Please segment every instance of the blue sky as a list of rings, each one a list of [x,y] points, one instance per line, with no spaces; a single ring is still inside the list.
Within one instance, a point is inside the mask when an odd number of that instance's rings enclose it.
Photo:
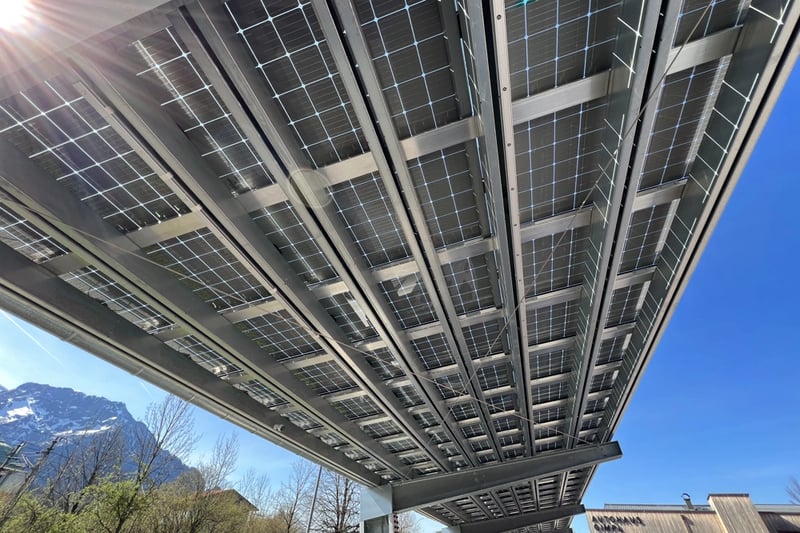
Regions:
[[[795,69],[661,341],[615,437],[622,444],[623,459],[600,466],[583,503],[590,509],[607,503],[680,503],[680,493],[687,492],[700,504],[713,492],[747,492],[758,503],[787,502],[785,487],[791,475],[800,477],[798,390],[800,386],[800,352],[795,341],[800,335],[800,314],[795,307],[800,298],[796,264],[800,258],[800,225],[797,218],[800,181],[796,158],[800,117],[800,70]],[[67,387],[125,402],[134,416],[141,417],[147,404],[163,397],[164,392],[4,313],[0,313],[0,384],[11,388],[29,380]],[[218,434],[234,430],[239,436],[241,471],[251,466],[268,473],[278,483],[287,470],[292,455],[199,409],[196,414],[198,432],[203,435],[197,454],[208,453]],[[573,522],[576,533],[586,531],[585,520],[580,516]]]

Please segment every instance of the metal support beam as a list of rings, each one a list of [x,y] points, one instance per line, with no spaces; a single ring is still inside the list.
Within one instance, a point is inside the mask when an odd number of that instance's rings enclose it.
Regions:
[[[543,454],[533,457],[441,475],[428,479],[424,478],[398,483],[391,486],[394,512],[401,512],[489,491],[528,479],[534,479],[577,469],[620,458],[622,453],[618,443],[612,442],[592,447],[580,447],[573,450]]]
[[[501,533],[522,528],[534,526],[538,524],[575,516],[584,513],[585,509],[583,505],[568,505],[562,507],[548,508],[537,512],[516,514],[489,520],[461,524],[444,530],[448,532],[461,533]],[[571,527],[550,531],[550,533],[572,533]]]
[[[59,337],[90,352],[124,370],[175,394],[276,444],[350,476],[357,475],[364,484],[377,485],[381,479],[341,453],[326,445],[241,391],[202,368],[185,355],[176,351],[53,274],[43,267],[35,264],[0,242],[0,306]]]

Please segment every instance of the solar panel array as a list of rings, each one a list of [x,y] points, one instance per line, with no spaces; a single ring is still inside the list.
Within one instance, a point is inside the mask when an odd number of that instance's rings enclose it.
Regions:
[[[63,219],[36,195],[49,193],[12,176],[0,180],[0,242],[207,372],[215,387],[229,387],[301,432],[289,434],[283,424],[252,426],[261,434],[367,483],[388,483],[609,442],[670,309],[716,199],[735,173],[730,167],[742,133],[757,115],[773,70],[740,65],[733,43],[750,39],[751,28],[775,26],[767,51],[778,55],[795,30],[796,6],[787,2],[690,1],[653,4],[613,0],[496,1],[490,8],[477,1],[336,2],[337,20],[325,19],[325,2],[232,0],[179,4],[158,28],[92,53],[0,101],[0,137],[5,153],[20,152],[55,193],[69,200],[91,224]],[[450,524],[469,523],[579,504],[595,468],[581,468],[430,506],[423,511]],[[535,532],[569,527],[568,517],[535,526]]]

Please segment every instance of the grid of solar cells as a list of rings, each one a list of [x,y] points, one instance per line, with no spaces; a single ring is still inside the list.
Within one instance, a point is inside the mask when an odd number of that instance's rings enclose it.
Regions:
[[[417,355],[420,359],[427,370],[438,368],[454,364],[454,360],[449,348],[449,346],[443,334],[438,334],[430,336],[412,340],[412,345]]]
[[[607,102],[605,98],[567,108],[515,126],[514,133],[520,214],[520,220],[523,224],[579,208],[598,179],[598,165],[607,165],[601,145],[602,136],[605,129],[605,116],[608,109]]]
[[[296,410],[283,413],[280,414],[292,423],[303,430],[309,430],[322,427],[322,424],[314,417],[303,411]]]
[[[308,334],[285,310],[254,318],[235,324],[238,328],[256,343],[259,347],[272,355],[276,360],[280,361],[322,351],[321,347]]]
[[[409,170],[435,247],[439,248],[480,236],[481,229],[466,148],[463,144],[426,155],[408,162]]]
[[[391,421],[384,421],[370,424],[365,424],[363,427],[364,432],[372,438],[377,439],[399,434],[402,432],[395,423]]]
[[[750,3],[737,0],[714,0],[710,2],[706,0],[684,0],[679,18],[673,46],[679,46],[688,40],[694,40],[723,29],[738,25],[745,14]],[[700,22],[693,34],[692,30],[698,23],[698,19]],[[707,13],[705,8],[709,8]]]
[[[485,402],[490,414],[494,414],[511,411],[516,409],[515,400],[515,394],[498,394],[486,398]]]
[[[276,393],[259,381],[255,380],[252,380],[241,383],[234,384],[235,387],[243,391],[261,403],[269,407],[284,405],[288,403],[285,399]]]
[[[382,443],[390,452],[395,453],[401,453],[407,451],[413,450],[417,448],[416,444],[409,438],[405,438],[398,440],[393,440],[390,442],[386,442]]]
[[[53,239],[41,232],[22,217],[0,205],[0,241],[34,262],[41,263],[58,256],[69,252]]]
[[[612,387],[619,372],[616,370],[593,375],[590,387],[590,392],[596,392],[608,390]]]
[[[394,394],[406,408],[421,405],[424,403],[422,398],[414,386],[410,385],[402,385],[404,386],[394,387],[391,389]]]
[[[521,434],[517,433],[518,434],[504,435],[500,436],[498,440],[501,447],[514,446],[512,445],[521,444],[522,440]]]
[[[334,186],[330,188],[332,198],[339,214],[342,218],[350,235],[370,267],[374,267],[408,257],[410,253],[393,208],[380,177],[376,174],[370,174]]]
[[[504,352],[504,338],[503,323],[498,320],[491,320],[463,328],[462,329],[471,359],[478,359],[491,355]]]
[[[597,399],[588,401],[584,413],[587,414],[593,414],[598,413],[604,410],[607,399],[605,398],[601,399]]]
[[[713,61],[677,73],[667,77],[664,82],[652,132],[649,138],[639,189],[646,189],[686,175],[693,160],[693,149],[696,145],[697,130],[704,130],[709,98],[715,98],[716,85],[721,71],[728,65],[727,61]]]
[[[485,432],[483,426],[479,423],[463,426],[460,428],[463,435],[467,439],[475,437],[484,436]]]
[[[552,407],[554,408],[538,409],[533,411],[533,422],[539,424],[546,423],[563,419],[566,413],[565,409],[561,407]]]
[[[336,279],[338,275],[315,241],[311,236],[292,205],[287,202],[282,202],[251,213],[252,218],[297,274],[308,284],[313,284]]]
[[[575,350],[572,348],[564,348],[566,349],[534,353],[530,357],[531,379],[534,380],[550,376],[567,373],[572,371],[572,366],[571,362],[575,356]]]
[[[643,288],[643,284],[638,284],[627,287],[618,289],[613,292],[611,303],[607,313],[606,327],[613,326],[633,321],[636,317],[637,310],[636,307]]]
[[[537,344],[574,335],[576,331],[577,322],[576,317],[578,306],[577,302],[566,302],[545,308],[531,309],[527,310],[528,339],[531,344]]]
[[[439,127],[459,118],[444,34],[437,2],[407,0],[401,3],[360,0],[356,2],[356,10],[379,81],[400,139]]]
[[[462,315],[494,306],[494,300],[487,262],[485,256],[481,255],[450,263],[442,266],[443,273],[457,314]]]
[[[654,264],[657,257],[657,245],[669,211],[669,204],[663,204],[654,207],[641,210],[634,213],[627,234],[619,272],[627,272]]]
[[[359,397],[332,402],[332,405],[349,419],[355,420],[383,412],[368,396],[357,396]]]
[[[457,374],[446,376],[436,378],[433,380],[443,400],[456,397],[466,395],[464,383],[461,376]]]
[[[381,379],[386,380],[403,376],[404,373],[395,359],[387,348],[380,348],[373,351],[363,353],[365,358],[372,368],[376,370]]]
[[[160,242],[143,250],[151,259],[168,269],[201,298],[218,310],[228,309],[250,303],[272,299],[268,292],[244,267],[210,230],[202,229]]]
[[[588,247],[589,227],[582,227],[553,235],[539,238],[534,241],[524,242],[522,246],[523,262],[523,268],[527,296],[533,296],[580,284],[583,280],[585,252]]]
[[[356,388],[356,384],[337,362],[330,361],[300,368],[293,371],[294,374],[308,385],[318,394],[328,394]]]
[[[478,410],[476,404],[472,400],[467,402],[452,406],[449,409],[449,413],[455,421],[462,421],[479,417],[478,416]]]
[[[470,442],[470,447],[473,452],[478,452],[491,449],[491,444],[488,439],[483,438],[477,441]]]
[[[331,315],[350,341],[353,342],[377,336],[377,333],[369,321],[368,318],[360,306],[348,293],[334,295],[330,297],[321,299],[320,302],[329,314]]]
[[[414,412],[413,417],[418,424],[423,428],[429,428],[434,427],[439,425],[437,418],[433,414],[429,412]]]
[[[407,276],[392,279],[382,282],[379,286],[400,324],[403,329],[433,322],[436,317],[427,292],[418,273],[414,273]]]
[[[531,393],[533,406],[553,401],[562,400],[568,397],[569,391],[569,387],[565,382],[561,381],[562,382],[550,383],[533,387]]]
[[[317,168],[365,152],[367,145],[348,96],[310,2],[301,2],[241,0],[226,4],[237,31],[287,123],[296,136],[302,149]]]
[[[222,378],[242,373],[242,369],[232,362],[209,347],[194,336],[189,335],[181,338],[170,340],[166,344],[179,352],[189,355],[192,360],[210,372]]]
[[[503,417],[493,420],[494,429],[498,432],[513,430],[519,428],[520,421],[518,417],[514,416],[506,416],[508,417]]]
[[[0,135],[11,143],[57,181],[63,182],[74,195],[120,231],[127,232],[166,220],[187,212],[187,208],[156,174],[71,85],[55,80],[34,87],[0,102]]]
[[[622,359],[626,336],[622,335],[608,339],[602,340],[600,351],[597,360],[597,364],[605,364],[613,361],[617,361]]]
[[[517,99],[571,82],[610,68],[614,43],[617,33],[617,18],[620,2],[612,0],[560,0],[556,2],[520,2],[516,0],[506,0],[506,25],[508,37],[508,53],[510,66],[512,98]]]
[[[509,385],[508,364],[504,362],[499,364],[484,366],[479,368],[475,373],[477,379],[482,391],[489,391]]]
[[[59,276],[65,281],[91,298],[100,302],[109,309],[148,333],[154,334],[174,327],[173,322],[132,294],[95,267],[89,266]]]
[[[225,181],[232,192],[236,195],[273,182],[254,148],[235,122],[230,113],[184,44],[170,27],[132,44],[135,51],[133,62],[142,69],[137,75],[150,82],[152,87],[164,89],[156,97],[165,111],[175,120],[217,176]]]

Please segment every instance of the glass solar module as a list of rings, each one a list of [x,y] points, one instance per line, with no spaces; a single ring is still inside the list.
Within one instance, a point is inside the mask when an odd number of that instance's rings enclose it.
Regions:
[[[500,394],[487,397],[486,400],[486,404],[490,414],[495,414],[510,411],[516,409],[516,395],[512,394]]]
[[[305,330],[298,325],[285,310],[258,317],[236,324],[239,329],[258,344],[262,349],[269,353],[278,361],[282,361],[308,354],[321,352],[322,348],[312,339]]]
[[[348,419],[355,420],[380,413],[383,411],[367,396],[361,396],[351,399],[347,399],[340,401],[332,402],[335,408],[347,416]]]
[[[36,263],[41,263],[53,258],[66,254],[68,251],[51,238],[46,235],[33,226],[26,220],[0,204],[0,242],[10,247]]]
[[[245,381],[234,385],[237,388],[244,391],[251,397],[269,407],[275,407],[287,404],[286,400],[259,381],[255,380]]]
[[[524,242],[522,249],[526,292],[526,296],[534,296],[577,285],[583,281],[584,269],[584,258],[588,244],[589,227],[571,229],[566,232],[540,238],[532,242]]]
[[[352,380],[345,372],[337,362],[325,362],[315,365],[301,368],[294,371],[294,373],[318,394],[322,395],[356,388],[356,384]]]
[[[410,252],[401,231],[392,206],[378,174],[371,174],[331,187],[331,195],[338,211],[352,239],[358,247],[369,266],[374,267],[408,257]]]
[[[105,274],[93,266],[89,266],[61,275],[62,279],[91,298],[100,302],[109,309],[148,333],[153,334],[172,328],[174,324],[168,319],[128,291]]]
[[[477,369],[475,374],[481,389],[485,392],[490,392],[495,389],[509,385],[509,366],[507,361],[499,364],[484,366]]]
[[[508,37],[512,97],[516,99],[559,86],[610,68],[620,2],[612,0],[560,0],[556,2],[520,2],[516,0],[506,0],[506,21]]]
[[[407,276],[391,279],[381,283],[380,287],[402,328],[406,329],[435,321],[435,314],[426,290],[418,273]]]
[[[598,179],[598,165],[606,165],[606,157],[600,146],[608,107],[605,98],[565,109],[515,126],[514,135],[517,175],[519,191],[520,221],[524,223],[549,217],[579,208],[587,198],[588,193]]]
[[[376,370],[381,379],[385,380],[398,377],[405,375],[388,349],[381,348],[370,352],[362,352],[365,358],[372,368]]]
[[[441,126],[459,118],[439,10],[436,2],[409,1],[392,3],[365,0],[356,1],[356,8],[373,62],[400,139]]]
[[[122,139],[72,86],[57,79],[42,84],[0,102],[0,136],[9,141],[54,179],[64,183],[72,193],[110,223],[125,233],[189,212],[187,208],[167,186]]]
[[[401,402],[406,407],[411,407],[421,405],[423,404],[423,400],[417,391],[415,387],[408,385],[394,387],[391,389],[394,394]]]
[[[625,345],[625,341],[626,335],[616,336],[612,338],[603,340],[597,360],[598,365],[621,360],[623,355],[623,349]]]
[[[684,0],[681,9],[680,17],[673,45],[678,47],[688,40],[694,40],[723,29],[739,25],[751,2],[743,2],[739,0],[715,0],[709,4],[708,0]],[[697,25],[699,20],[699,25],[693,34],[692,29]]]
[[[478,417],[478,409],[475,402],[470,401],[453,406],[449,408],[449,414],[457,421],[462,421]]]
[[[490,320],[479,324],[462,328],[463,333],[472,359],[476,359],[499,353],[503,353],[505,349],[504,331],[502,331],[503,325],[501,321],[497,320]]]
[[[311,163],[319,167],[366,152],[367,146],[339,74],[335,66],[313,10],[309,2],[290,3],[282,0],[262,1],[227,2],[228,11],[257,69],[261,74],[273,97]]]
[[[494,296],[492,292],[489,270],[485,256],[476,256],[441,266],[457,314],[462,315],[494,306]]]
[[[709,62],[671,75],[664,80],[654,126],[649,138],[646,155],[639,186],[641,190],[684,177],[687,173],[694,158],[698,132],[702,133],[711,109],[710,102],[714,100],[719,89],[719,84],[729,62],[728,60]]]
[[[637,311],[637,303],[641,295],[644,286],[640,284],[615,290],[612,296],[612,300],[607,315],[606,328],[635,320]]]
[[[224,246],[209,230],[198,230],[158,243],[144,250],[150,258],[167,269],[208,303],[218,310],[222,310],[271,299],[267,290],[234,257],[231,251]]]
[[[470,174],[470,164],[465,146],[455,146],[426,155],[408,162],[409,170],[422,206],[434,246],[438,248],[480,236],[481,230],[475,195]]]
[[[321,299],[320,302],[323,306],[334,319],[347,336],[350,342],[354,342],[378,336],[374,328],[373,328],[366,315],[360,306],[352,297],[349,293],[334,295],[328,298]]]
[[[539,308],[527,311],[528,339],[531,344],[537,344],[574,335],[576,331],[576,317],[578,305],[576,302],[566,302],[544,308]]]
[[[214,89],[188,50],[171,28],[167,28],[133,44],[134,59],[141,68],[137,75],[163,90],[162,94],[157,96],[163,109],[170,114],[198,150],[217,176],[226,181],[233,194],[240,194],[254,188],[258,188],[273,182],[250,142],[243,134]]]
[[[669,211],[669,204],[663,204],[636,212],[633,216],[625,242],[624,250],[619,270],[625,272],[651,265],[655,262],[658,242]]]
[[[258,224],[269,240],[273,243],[295,272],[308,284],[313,284],[336,279],[338,275],[311,236],[292,205],[286,201],[275,205],[269,206],[251,213],[253,220]]]
[[[445,399],[453,398],[466,395],[464,383],[460,375],[455,374],[448,376],[440,377],[433,380],[442,398]]]
[[[242,369],[209,347],[194,336],[190,335],[176,339],[167,342],[167,345],[179,352],[187,355],[196,363],[215,375],[221,378],[225,378],[242,373]],[[267,398],[268,389],[265,386],[262,392],[263,397]],[[252,390],[258,390],[254,386]]]

